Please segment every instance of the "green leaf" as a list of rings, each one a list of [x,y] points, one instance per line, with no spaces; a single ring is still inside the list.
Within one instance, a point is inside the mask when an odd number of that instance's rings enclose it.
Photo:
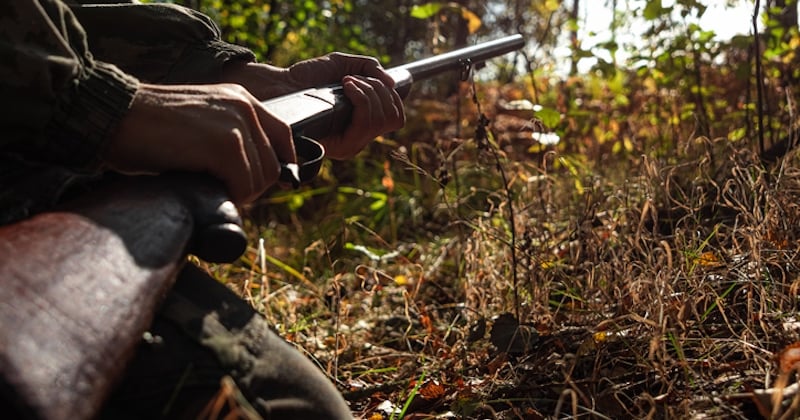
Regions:
[[[371,211],[377,211],[385,207],[387,201],[383,200],[377,200],[372,203],[369,207]]]
[[[561,119],[561,113],[554,109],[550,108],[543,108],[535,112],[536,117],[540,119],[545,126],[552,128],[556,126],[560,123]]]
[[[716,34],[713,30],[710,30],[706,31],[701,31],[698,38],[698,41],[702,43],[707,43],[710,41],[712,41]]]
[[[741,127],[731,131],[728,135],[728,139],[732,141],[738,141],[743,139],[746,135],[746,129],[745,127]]]
[[[291,212],[295,212],[304,206],[305,200],[302,194],[294,194],[290,196],[290,200],[287,204],[288,207]]]
[[[658,18],[664,11],[661,0],[651,0],[647,2],[647,3],[643,11],[643,17],[647,20],[654,20]]]
[[[421,5],[414,5],[411,10],[410,15],[415,18],[421,19],[425,19],[429,18],[433,16],[440,11],[443,5],[437,2],[428,3]]]
[[[242,15],[236,15],[231,17],[229,20],[229,25],[233,28],[241,28],[245,26],[246,22],[246,17]]]

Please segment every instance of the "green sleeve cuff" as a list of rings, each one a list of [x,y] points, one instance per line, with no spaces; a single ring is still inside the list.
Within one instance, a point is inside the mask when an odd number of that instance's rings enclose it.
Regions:
[[[100,166],[100,155],[107,141],[113,134],[119,122],[129,109],[138,88],[138,80],[122,72],[114,66],[96,61],[94,66],[85,70],[85,74],[75,80],[68,93],[64,94],[53,113],[53,117],[46,128],[48,142],[43,146],[42,155],[53,161],[75,169],[93,170]]]

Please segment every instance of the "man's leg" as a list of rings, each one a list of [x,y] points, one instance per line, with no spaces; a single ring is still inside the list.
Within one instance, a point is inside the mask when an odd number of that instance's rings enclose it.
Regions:
[[[139,349],[125,376],[104,410],[103,418],[196,418],[220,390],[220,385],[224,377],[229,376],[250,404],[265,419],[353,419],[347,405],[328,378],[304,356],[269,329],[266,320],[235,294],[193,265],[187,264],[157,315],[149,334]]]

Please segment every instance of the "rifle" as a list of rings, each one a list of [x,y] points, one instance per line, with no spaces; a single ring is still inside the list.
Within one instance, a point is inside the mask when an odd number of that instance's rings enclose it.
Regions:
[[[311,88],[261,102],[269,111],[291,126],[296,150],[300,164],[282,164],[281,173],[281,181],[293,184],[296,187],[316,176],[319,171],[325,152],[324,147],[314,139],[343,132],[349,121],[353,106],[345,96],[341,85],[331,85],[318,88]],[[409,93],[412,85],[416,81],[427,79],[445,72],[458,71],[462,80],[466,80],[474,66],[483,64],[487,60],[520,49],[524,44],[523,36],[517,34],[416,61],[386,70],[395,81],[395,88],[403,98]]]

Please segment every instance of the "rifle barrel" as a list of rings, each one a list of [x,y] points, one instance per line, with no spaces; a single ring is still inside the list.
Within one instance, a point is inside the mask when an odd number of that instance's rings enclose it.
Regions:
[[[410,74],[412,80],[402,82],[409,83],[428,78],[447,71],[459,70],[466,64],[476,65],[494,57],[520,49],[525,43],[523,38],[520,34],[516,34],[491,41],[441,54],[388,69],[389,74]]]

